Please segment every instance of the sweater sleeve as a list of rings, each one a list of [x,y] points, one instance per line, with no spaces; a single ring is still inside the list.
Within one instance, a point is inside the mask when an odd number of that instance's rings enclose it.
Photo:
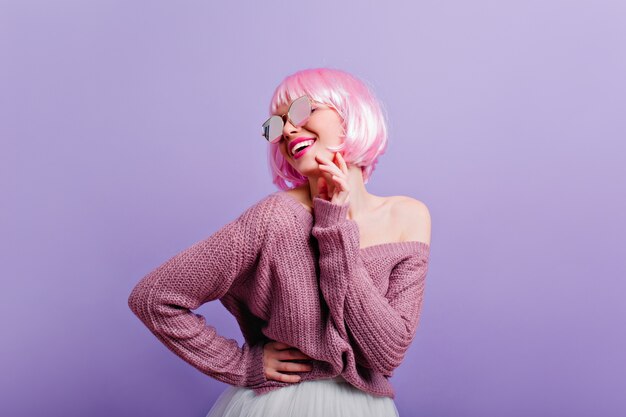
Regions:
[[[315,196],[314,201],[315,222],[312,232],[318,242],[320,253],[319,263],[320,271],[320,288],[329,308],[334,324],[343,338],[355,346],[362,365],[390,376],[401,363],[415,335],[421,309],[428,264],[429,249],[403,255],[390,273],[388,290],[384,296],[377,289],[364,264],[360,254],[360,237],[357,222],[347,218],[349,203],[340,206]]]
[[[264,242],[270,239],[271,209],[268,199],[264,199],[249,208],[235,220],[227,224],[210,236],[177,254],[141,279],[129,295],[128,304],[133,312],[164,345],[181,358],[205,374],[230,385],[257,388],[268,382],[265,377],[263,367],[263,342],[239,346],[237,341],[220,336],[214,327],[206,324],[205,316],[190,312],[203,304],[220,298],[228,292],[231,285],[237,285],[237,279],[253,272],[257,264]]]

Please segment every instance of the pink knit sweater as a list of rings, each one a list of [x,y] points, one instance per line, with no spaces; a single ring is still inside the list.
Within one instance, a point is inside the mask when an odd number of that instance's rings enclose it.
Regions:
[[[293,384],[266,379],[263,370],[263,344],[269,341],[280,341],[297,348],[313,359],[311,371],[298,372],[303,381],[341,376],[350,384],[373,395],[395,398],[394,390],[388,378],[401,363],[416,331],[422,304],[429,257],[430,245],[419,241],[393,242],[360,248],[359,225],[347,217],[349,203],[340,205],[315,197],[312,214],[289,194],[278,191],[261,199],[215,233],[179,253],[141,279],[131,292],[128,302],[131,309],[156,337],[178,356],[202,372],[227,384],[250,388],[259,394]],[[213,326],[206,324],[205,317],[190,311],[217,298],[236,318],[245,340],[243,346],[218,334]]]

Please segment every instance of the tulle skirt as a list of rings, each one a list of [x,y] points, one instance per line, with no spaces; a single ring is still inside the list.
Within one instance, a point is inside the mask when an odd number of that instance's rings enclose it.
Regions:
[[[353,417],[399,417],[398,411],[392,398],[375,396],[355,388],[347,382],[340,376],[328,379],[308,380],[268,392],[258,396],[249,388],[230,386],[220,395],[208,413],[206,417]]]

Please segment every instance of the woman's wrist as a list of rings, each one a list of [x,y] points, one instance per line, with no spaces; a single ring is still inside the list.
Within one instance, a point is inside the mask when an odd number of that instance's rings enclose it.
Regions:
[[[337,204],[316,196],[313,199],[313,208],[315,221],[315,225],[319,227],[328,227],[348,220],[348,213],[350,205],[348,202],[344,204]]]

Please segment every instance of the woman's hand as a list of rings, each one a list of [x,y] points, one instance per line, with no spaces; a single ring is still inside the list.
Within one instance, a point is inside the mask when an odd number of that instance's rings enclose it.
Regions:
[[[318,179],[317,185],[318,193],[318,197],[324,199],[333,203],[342,205],[348,202],[350,193],[348,181],[348,166],[340,153],[336,151],[334,159],[336,163],[323,156],[316,155],[316,160],[319,164],[318,167],[322,174]]]
[[[300,381],[301,377],[298,375],[293,375],[280,372],[298,372],[311,371],[312,365],[305,363],[299,363],[289,362],[289,360],[313,360],[298,349],[281,342],[275,341],[265,343],[263,353],[263,366],[266,379],[271,380],[275,380],[283,382],[291,382],[295,383]]]

